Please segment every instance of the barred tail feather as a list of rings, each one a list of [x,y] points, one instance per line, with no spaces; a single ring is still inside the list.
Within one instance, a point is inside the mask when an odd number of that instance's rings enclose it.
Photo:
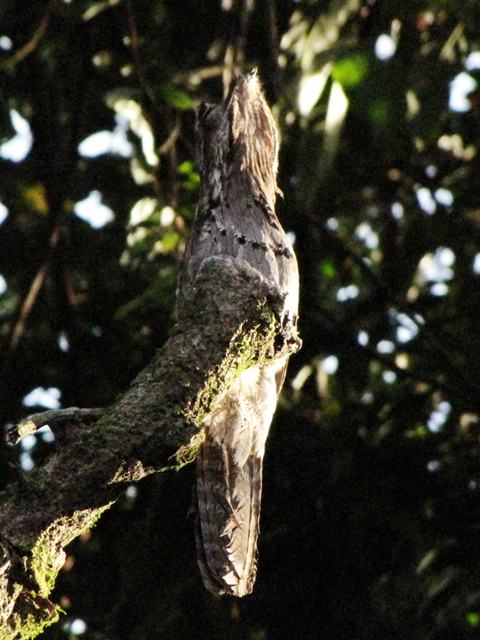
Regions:
[[[248,455],[242,466],[236,465],[227,449],[213,439],[208,437],[208,431],[206,439],[197,457],[197,507],[196,538],[198,563],[205,587],[214,594],[227,594],[240,597],[251,593],[255,581],[262,481],[262,458],[252,454]]]

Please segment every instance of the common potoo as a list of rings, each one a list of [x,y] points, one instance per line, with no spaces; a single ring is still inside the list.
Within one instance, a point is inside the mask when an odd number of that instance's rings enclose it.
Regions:
[[[296,324],[298,300],[298,275],[296,257],[275,212],[275,201],[277,192],[278,132],[255,72],[235,78],[222,105],[201,105],[197,110],[198,157],[201,179],[198,209],[186,251],[178,292],[179,308],[191,295],[196,277],[205,261],[212,256],[232,258],[251,269],[283,296],[282,320],[286,324]],[[196,535],[199,567],[205,587],[213,593],[241,596],[251,593],[255,579],[262,481],[262,465],[266,440],[286,371],[287,357],[270,364],[253,367],[241,373],[220,399],[204,425],[205,439],[197,458],[196,500],[197,504]]]

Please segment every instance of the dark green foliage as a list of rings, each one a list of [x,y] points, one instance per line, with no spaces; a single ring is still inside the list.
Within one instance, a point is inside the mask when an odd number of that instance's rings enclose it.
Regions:
[[[259,573],[254,594],[244,600],[214,599],[201,586],[189,516],[193,469],[146,479],[107,513],[91,533],[72,543],[55,593],[67,616],[43,635],[50,640],[66,638],[65,621],[86,620],[88,638],[275,640],[279,638],[379,640],[440,640],[477,638],[480,632],[479,471],[480,306],[479,93],[480,63],[468,55],[480,49],[480,11],[477,1],[235,1],[165,2],[158,0],[3,2],[0,7],[1,143],[12,138],[11,109],[29,120],[34,145],[21,163],[0,158],[0,200],[10,211],[0,226],[0,270],[7,287],[0,286],[0,407],[2,424],[12,423],[31,411],[21,401],[35,387],[60,389],[62,406],[106,406],[124,389],[164,341],[172,323],[177,269],[194,209],[197,183],[193,107],[202,100],[218,100],[232,70],[222,65],[258,66],[283,134],[279,183],[286,197],[278,205],[283,224],[295,234],[302,279],[301,330],[305,348],[294,357],[267,449]],[[78,145],[90,135],[117,127],[126,129],[132,157],[114,151],[92,158],[79,155]],[[116,217],[97,229],[74,214],[74,205],[95,190]],[[466,71],[473,81],[464,112],[449,108],[452,80]],[[25,450],[0,449],[1,483],[17,474],[13,466]],[[51,445],[39,437],[30,455],[38,466],[48,455]],[[387,60],[374,55],[382,34],[384,45],[397,47]]]

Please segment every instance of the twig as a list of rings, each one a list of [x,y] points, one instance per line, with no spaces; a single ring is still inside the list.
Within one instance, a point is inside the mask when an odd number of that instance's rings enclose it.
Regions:
[[[161,113],[165,110],[164,105],[160,104],[155,93],[149,84],[142,66],[140,52],[140,42],[135,15],[131,0],[127,0],[126,5],[127,23],[130,39],[130,50],[132,55],[134,68],[142,91],[156,112]],[[145,103],[145,99],[141,99],[141,106],[145,117],[153,132],[155,137],[157,126],[156,128],[155,116]],[[153,179],[153,187],[158,200],[161,200],[163,191],[157,170],[153,170],[151,175]]]
[[[377,289],[383,293],[387,293],[386,286],[381,281],[378,276],[373,270],[368,263],[360,254],[357,250],[347,245],[339,235],[325,227],[320,227],[320,234],[324,236],[327,242],[346,258],[351,259],[354,264],[359,267],[360,271],[372,282]]]
[[[22,305],[19,316],[12,331],[9,346],[12,351],[16,349],[23,334],[27,320],[34,305],[40,291],[45,281],[49,266],[49,260],[47,260],[40,268],[34,278]]]
[[[15,64],[22,61],[30,55],[37,47],[45,35],[47,31],[52,12],[55,6],[58,2],[58,0],[51,0],[51,1],[43,17],[35,31],[31,39],[12,55],[8,62]]]
[[[200,84],[205,80],[217,77],[222,76],[224,71],[224,64],[219,64],[192,70],[187,72],[180,72],[174,75],[172,79],[174,83],[186,83],[195,86]]]
[[[445,60],[452,63],[455,59],[455,45],[460,41],[464,34],[466,24],[461,20],[460,20],[451,33],[441,50],[439,56],[440,59]]]
[[[179,120],[177,116],[175,125],[165,140],[161,145],[158,150],[159,154],[164,155],[171,151],[175,144],[181,133],[181,125]]]
[[[52,255],[58,245],[60,237],[60,227],[58,224],[54,229],[50,237],[49,244],[50,253],[47,259],[40,268],[36,274],[21,307],[19,315],[11,334],[9,345],[11,351],[16,349],[23,334],[27,320],[31,312],[44,283],[50,266]]]
[[[135,70],[139,80],[142,90],[149,99],[156,109],[160,111],[161,107],[154,92],[146,79],[141,62],[140,49],[140,42],[135,15],[132,5],[131,0],[127,0],[126,6],[127,14],[127,22],[130,38],[130,48],[134,63]]]
[[[225,97],[228,95],[228,91],[230,86],[236,70],[234,58],[234,51],[232,43],[227,43],[224,56],[223,72],[222,76],[223,88],[223,92]]]
[[[447,369],[458,378],[459,382],[471,392],[475,392],[475,387],[467,378],[461,369],[453,363],[441,345],[441,338],[437,335],[432,327],[424,323],[419,322],[403,305],[396,300],[392,292],[381,280],[365,259],[353,248],[347,245],[343,239],[337,234],[323,227],[319,231],[326,239],[330,246],[334,248],[338,253],[351,260],[371,282],[382,300],[397,307],[399,312],[405,314],[417,327],[422,333],[426,344],[430,346],[443,362]],[[448,388],[445,384],[444,390]],[[430,379],[430,384],[434,381]]]
[[[464,407],[477,411],[479,406],[476,397],[462,391],[468,386],[464,384],[460,386],[450,384],[420,369],[405,369],[397,365],[394,359],[384,354],[378,353],[373,346],[359,344],[355,336],[349,329],[350,323],[339,322],[339,318],[325,309],[318,308],[307,314],[313,321],[321,325],[321,332],[325,333],[325,322],[319,318],[320,313],[328,323],[330,329],[340,340],[339,351],[346,353],[354,351],[376,361],[396,373],[399,377],[428,385],[432,388],[442,392],[448,396],[455,397],[461,395],[464,401]]]
[[[63,427],[70,423],[79,423],[83,421],[96,420],[104,414],[105,409],[99,408],[85,408],[72,407],[58,410],[50,410],[43,412],[33,414],[24,419],[8,432],[6,436],[6,442],[13,444],[17,444],[24,436],[33,434],[42,427],[48,425],[55,433],[55,427],[61,424]]]

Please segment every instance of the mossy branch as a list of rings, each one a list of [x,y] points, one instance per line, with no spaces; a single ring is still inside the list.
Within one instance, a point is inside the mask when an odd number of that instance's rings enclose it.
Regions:
[[[75,538],[93,526],[96,521],[120,496],[127,485],[152,473],[181,466],[194,459],[202,438],[201,424],[236,376],[250,366],[268,362],[297,350],[299,343],[294,328],[284,327],[278,314],[282,299],[279,291],[272,291],[255,270],[232,258],[212,258],[206,261],[196,281],[191,300],[179,310],[179,319],[169,340],[116,403],[104,411],[96,422],[82,420],[82,412],[76,414],[83,423],[81,430],[71,429],[68,437],[43,467],[27,475],[21,483],[10,485],[0,498],[0,640],[18,640],[37,637],[44,627],[58,619],[59,609],[48,599],[65,556],[63,548]],[[35,416],[36,424],[45,423],[40,416]]]

